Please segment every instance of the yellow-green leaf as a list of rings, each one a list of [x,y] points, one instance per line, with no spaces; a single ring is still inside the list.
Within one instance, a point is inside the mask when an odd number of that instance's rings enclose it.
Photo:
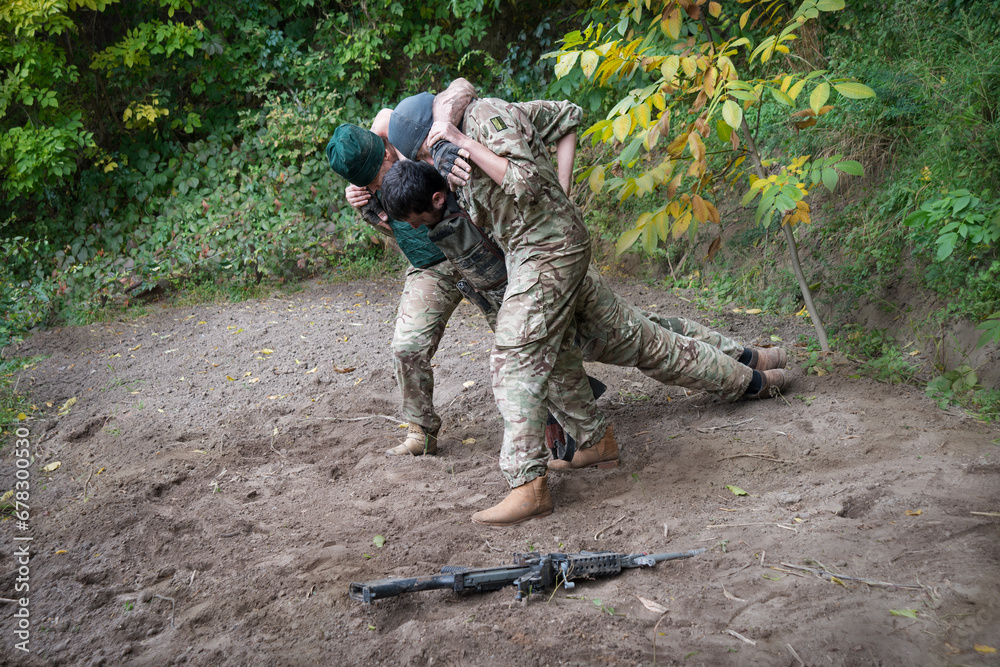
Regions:
[[[677,239],[687,231],[692,219],[692,215],[690,210],[688,210],[675,221],[672,227],[671,232],[674,239]]]
[[[769,88],[772,95],[777,102],[786,106],[794,106],[794,103],[790,97],[785,93],[775,88]]]
[[[680,58],[680,64],[685,74],[689,77],[693,77],[697,71],[697,62],[695,58],[689,57]]]
[[[731,491],[734,495],[739,496],[747,496],[749,495],[746,491],[739,487],[732,485],[725,485],[726,489]]]
[[[680,9],[675,5],[672,9],[664,22],[662,22],[661,27],[670,38],[675,40],[679,39],[681,23]]]
[[[599,63],[599,56],[594,50],[588,50],[583,52],[580,58],[580,63],[585,77],[590,78]]]
[[[801,79],[790,87],[790,88],[787,92],[790,98],[794,100],[797,99],[798,95],[800,94],[806,83],[806,79]]]
[[[605,182],[605,167],[602,165],[595,168],[591,173],[589,180],[589,184],[591,191],[595,194],[599,194]]]
[[[559,55],[554,71],[557,78],[561,78],[567,74],[568,74],[575,64],[580,53],[577,51],[573,51]]]
[[[41,472],[53,472],[61,466],[61,461],[55,461],[41,468]]]
[[[632,118],[630,114],[623,114],[614,120],[612,124],[613,133],[616,139],[621,143],[628,136],[632,128]]]
[[[659,239],[655,227],[652,225],[646,225],[643,229],[643,248],[647,255],[654,255]]]
[[[679,57],[675,55],[672,55],[667,57],[661,66],[661,73],[665,81],[669,83],[673,80],[680,66],[680,61]]]
[[[719,17],[722,7],[718,2],[711,1],[713,2],[709,2],[709,13],[712,17],[717,18]]]
[[[742,107],[732,100],[726,100],[723,105],[722,114],[723,118],[727,124],[734,129],[738,129],[741,125],[743,116]]]
[[[651,223],[656,229],[657,233],[660,238],[667,238],[669,232],[669,228],[667,224],[667,216],[665,210],[660,210],[652,218]]]
[[[826,12],[843,10],[845,7],[845,0],[817,0],[816,9]]]
[[[642,229],[632,229],[623,233],[616,243],[616,256],[619,256],[631,247],[642,233]]]
[[[651,117],[650,107],[648,103],[642,103],[633,110],[636,122],[643,128],[649,128]]]
[[[752,7],[742,14],[739,21],[739,25],[741,30],[745,28],[747,22],[752,11]]]
[[[874,97],[875,93],[871,88],[863,84],[854,82],[846,82],[848,83],[834,84],[834,88],[843,96],[852,99],[864,99]]]
[[[814,88],[810,96],[810,108],[818,115],[820,110],[829,98],[830,90],[830,86],[827,82],[822,82]]]

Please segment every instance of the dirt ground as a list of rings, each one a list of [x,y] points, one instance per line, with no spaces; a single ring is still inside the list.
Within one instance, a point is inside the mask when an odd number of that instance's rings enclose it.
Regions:
[[[915,387],[887,386],[854,377],[854,364],[836,357],[827,375],[806,374],[798,336],[809,331],[801,319],[700,311],[676,295],[621,282],[617,289],[637,305],[700,319],[744,342],[780,340],[792,350],[794,385],[782,399],[732,404],[658,384],[634,370],[594,365],[588,371],[610,387],[599,403],[613,421],[623,458],[620,468],[550,474],[555,513],[506,530],[473,525],[469,515],[500,500],[507,493],[496,463],[502,426],[493,401],[487,365],[492,336],[470,304],[462,303],[436,357],[436,404],[445,421],[439,457],[387,459],[383,452],[402,437],[389,347],[401,280],[313,285],[298,294],[242,304],[165,309],[132,321],[43,331],[26,341],[17,354],[44,356],[19,379],[45,414],[27,423],[33,456],[30,530],[19,533],[10,517],[1,523],[0,597],[16,597],[12,536],[31,534],[31,654],[15,651],[13,603],[0,603],[0,663],[34,665],[593,665],[1000,665],[1000,643],[1000,518],[973,514],[1000,511],[1000,431],[957,411],[941,411]],[[707,553],[516,602],[512,589],[460,596],[448,591],[418,592],[366,606],[346,595],[351,581],[436,573],[444,565],[494,566],[509,563],[511,552],[603,550],[638,553],[702,549]],[[7,446],[0,467],[0,491],[15,487],[15,459]],[[638,595],[668,608],[663,616],[644,607]],[[737,497],[725,485],[742,487],[749,495]],[[797,567],[836,573],[834,580]]]

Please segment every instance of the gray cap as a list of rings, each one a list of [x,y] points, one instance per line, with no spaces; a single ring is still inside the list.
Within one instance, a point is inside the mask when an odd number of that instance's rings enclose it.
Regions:
[[[407,158],[414,160],[433,123],[433,103],[435,96],[430,93],[424,92],[404,99],[393,110],[389,123],[388,136],[390,142]]]

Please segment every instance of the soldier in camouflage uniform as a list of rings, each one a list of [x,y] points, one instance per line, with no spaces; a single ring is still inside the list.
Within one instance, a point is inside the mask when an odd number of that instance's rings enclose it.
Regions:
[[[437,434],[442,423],[433,406],[433,375],[431,363],[451,315],[463,297],[456,285],[461,276],[427,237],[425,229],[415,230],[408,225],[388,218],[378,205],[375,211],[365,210],[366,218],[380,231],[394,238],[411,264],[407,269],[392,341],[394,372],[402,397],[402,414],[410,425],[404,442],[386,452],[387,456],[434,454],[437,449]],[[347,193],[349,201],[360,208],[369,206],[371,198],[376,200],[382,176],[397,159],[396,150],[384,138],[357,126],[346,124],[337,128],[327,147],[327,155],[332,167],[352,184]]]
[[[579,210],[569,199],[548,156],[545,137],[557,131],[566,104],[538,102],[551,110],[551,131],[537,131],[527,114],[499,100],[483,99],[470,104],[462,118],[469,145],[460,145],[486,176],[476,175],[459,191],[471,216],[499,242],[506,252],[508,283],[502,307],[498,312],[491,366],[495,399],[505,422],[500,464],[513,491],[502,503],[474,515],[472,521],[493,525],[509,525],[551,513],[552,505],[545,476],[547,455],[545,440],[546,404],[570,434],[604,439],[607,425],[597,406],[583,369],[580,349],[574,345],[576,302],[590,262],[590,236]],[[436,220],[409,219],[413,223],[440,221],[440,211]],[[582,446],[596,443],[576,438]]]
[[[579,323],[584,359],[635,367],[663,382],[704,389],[732,401],[745,394],[755,377],[752,369],[736,360],[757,364],[762,369],[785,362],[783,351],[745,350],[741,345],[684,318],[651,318],[615,295],[596,272],[589,269],[581,283],[574,318]],[[545,449],[532,444],[529,431],[533,405],[545,396],[545,370],[559,371],[548,355],[565,353],[565,347],[517,344],[535,338],[544,324],[545,307],[561,307],[565,302],[550,302],[542,279],[550,268],[528,249],[524,265],[517,257],[512,266],[527,273],[528,278],[512,279],[507,295],[514,298],[518,309],[512,313],[507,300],[499,313],[502,319],[506,310],[508,324],[499,323],[494,368],[494,389],[505,420],[505,437],[500,466],[514,490],[500,505],[475,515],[472,520],[493,525],[507,525],[549,513],[552,506],[538,461],[545,458]],[[535,141],[558,143],[579,123],[579,108],[567,103],[538,102],[516,105],[488,99],[480,108],[474,103],[466,113],[465,126],[505,154],[515,156],[500,170],[478,161],[498,157],[495,153],[484,158],[472,142],[461,145],[492,179],[474,179],[463,193],[472,213],[514,253],[535,241],[543,251],[569,248],[571,256],[579,246],[572,214],[555,205],[565,215],[564,226],[554,228],[568,233],[568,243],[560,247],[550,230],[534,230],[531,224],[551,221],[551,210],[530,212],[517,220],[517,205],[532,206],[531,181],[516,170],[526,158]],[[616,466],[618,451],[611,430],[588,413],[587,397],[570,382],[563,386],[555,373],[549,375],[548,396],[556,392],[571,397],[561,407],[561,421],[581,445],[572,462],[553,461],[549,467]],[[552,190],[545,187],[556,179],[546,156],[535,149],[531,152],[542,175],[540,196],[552,197]],[[510,359],[535,352],[545,359],[531,368]],[[502,132],[513,125],[528,141],[523,141]],[[437,137],[460,142],[462,137],[451,127],[451,136]],[[706,339],[704,343],[675,333],[673,329]],[[505,229],[506,216],[514,219],[513,230]],[[555,269],[564,269],[563,257],[557,257]],[[437,139],[432,131],[426,142],[431,146]],[[513,373],[515,378],[504,379],[504,373]],[[572,332],[572,321],[563,330]],[[422,222],[436,222],[431,215]],[[774,379],[784,379],[777,370]]]

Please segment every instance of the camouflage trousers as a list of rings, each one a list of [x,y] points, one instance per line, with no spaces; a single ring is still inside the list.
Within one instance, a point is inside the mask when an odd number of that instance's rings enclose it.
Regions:
[[[561,252],[541,253],[524,258],[508,256],[508,273],[511,277],[504,302],[498,314],[494,349],[491,360],[494,395],[504,421],[504,434],[500,457],[501,470],[512,488],[522,485],[546,473],[548,453],[544,433],[548,410],[582,447],[593,445],[602,438],[606,429],[605,417],[598,411],[584,369],[580,348],[574,342],[576,335],[576,303],[590,259],[589,245]]]
[[[616,294],[596,270],[592,269],[586,275],[577,307],[580,346],[585,360],[636,368],[648,376],[662,383],[706,391],[733,402],[741,397],[752,379],[752,370],[735,359],[744,351],[742,345],[691,320],[655,315],[641,310]]]
[[[595,269],[591,268],[585,277],[577,306],[578,340],[584,360],[635,368],[661,383],[707,391],[729,401],[735,401],[743,395],[752,378],[752,369],[736,361],[744,349],[742,345],[691,320],[666,317],[642,311],[616,294]],[[579,448],[586,448],[596,432],[579,441]]]
[[[434,381],[431,364],[450,317],[463,296],[456,286],[461,277],[448,261],[422,270],[411,266],[406,273],[405,284],[401,295],[392,344],[395,376],[402,395],[402,414],[409,423],[419,425],[426,431],[437,432],[441,427],[441,417],[434,411],[433,400]]]

